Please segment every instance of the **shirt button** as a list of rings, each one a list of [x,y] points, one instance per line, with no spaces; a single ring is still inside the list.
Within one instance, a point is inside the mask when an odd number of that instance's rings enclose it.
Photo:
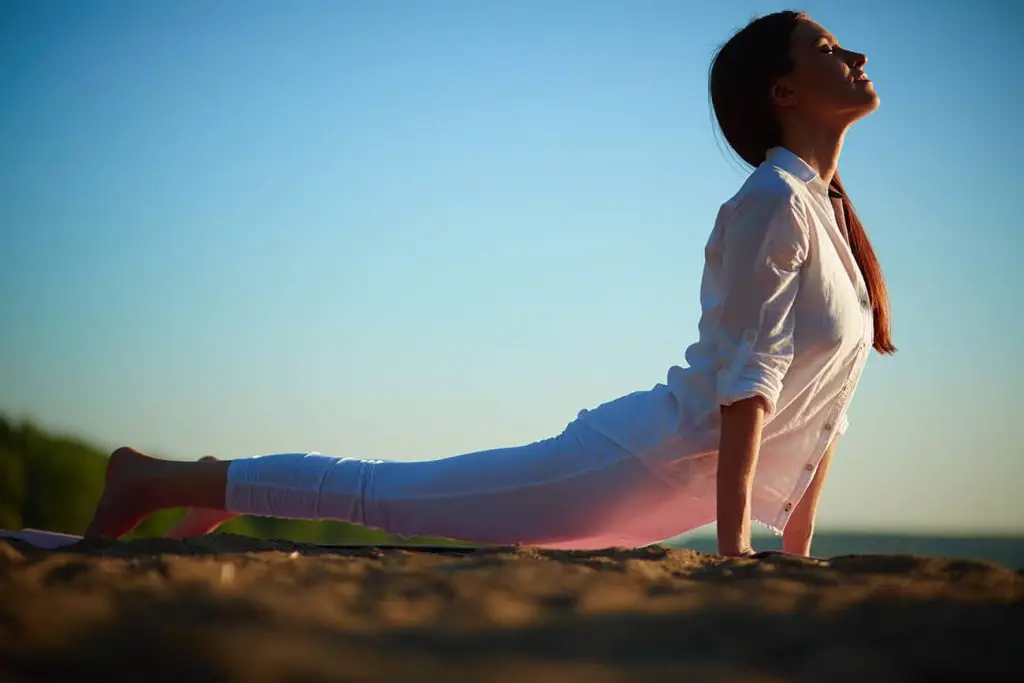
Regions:
[[[862,307],[866,309],[870,308],[870,300],[867,295],[863,295],[861,298],[861,303]]]
[[[805,469],[809,472],[813,471],[814,470],[814,466],[812,463],[808,463],[805,467]]]
[[[792,509],[792,503],[786,503],[785,507],[784,508],[785,511],[788,512]]]
[[[828,431],[832,430],[833,426],[834,425],[830,422],[826,422],[824,426],[824,430]]]

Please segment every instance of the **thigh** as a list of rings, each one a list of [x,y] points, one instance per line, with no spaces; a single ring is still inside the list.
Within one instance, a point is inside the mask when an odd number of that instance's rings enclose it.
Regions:
[[[634,456],[584,425],[573,425],[559,437],[516,448],[492,450],[439,460],[413,463],[387,462],[376,464],[367,487],[367,507],[380,524],[406,535],[440,536],[478,543],[516,543],[556,547],[603,547],[606,539],[629,537],[617,531],[634,526],[630,523],[648,507],[660,507],[676,493]],[[656,542],[664,537],[643,537],[636,544]]]
[[[559,481],[577,478],[589,471],[597,471],[632,458],[630,454],[579,422],[573,422],[558,436],[515,447],[492,449],[433,460],[409,462],[395,461],[381,461],[374,466],[373,492],[375,497],[386,499],[427,498],[489,494],[504,491],[543,487]]]

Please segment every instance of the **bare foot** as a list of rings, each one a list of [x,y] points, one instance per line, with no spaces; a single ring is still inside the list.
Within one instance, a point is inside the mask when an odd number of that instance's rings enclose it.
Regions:
[[[112,452],[108,460],[105,477],[105,488],[94,512],[94,516],[85,533],[86,537],[104,536],[116,538],[124,535],[133,529],[155,509],[150,501],[153,485],[160,461],[129,447],[121,447]]]
[[[188,508],[185,516],[164,535],[165,538],[173,538],[178,539],[195,537],[211,533],[217,529],[220,525],[238,516],[237,514],[221,510],[198,508]],[[199,461],[216,461],[215,456],[203,456]]]

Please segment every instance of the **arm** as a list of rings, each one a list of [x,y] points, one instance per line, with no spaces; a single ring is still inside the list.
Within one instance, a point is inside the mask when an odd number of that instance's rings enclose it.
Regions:
[[[767,405],[763,397],[758,397],[744,399],[722,408],[721,435],[717,479],[717,528],[719,553],[728,556],[752,555],[751,538],[751,499],[753,479],[760,447],[762,426]]]
[[[805,556],[809,556],[813,535],[815,517],[823,486],[837,441],[833,440],[823,457],[808,488],[794,510],[785,528],[783,536],[783,552]]]
[[[762,436],[762,426],[776,407],[783,379],[793,359],[794,305],[799,285],[799,272],[810,246],[805,214],[790,194],[768,188],[751,193],[728,219],[721,242],[721,277],[722,299],[718,336],[719,370],[717,380],[718,403],[721,407],[721,428],[716,489],[719,553],[727,555],[752,554],[750,543],[752,490]]]

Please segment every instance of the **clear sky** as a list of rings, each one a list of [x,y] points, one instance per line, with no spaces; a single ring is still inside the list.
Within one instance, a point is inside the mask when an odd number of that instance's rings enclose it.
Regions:
[[[580,409],[662,381],[696,336],[702,249],[720,204],[738,188],[747,172],[715,137],[705,81],[713,49],[754,14],[786,7],[762,2],[454,1],[7,1],[0,13],[0,410],[110,446],[125,443],[180,458],[312,450],[347,456],[419,460],[531,441],[558,433]],[[846,45],[865,52],[883,106],[850,133],[841,163],[845,181],[883,263],[893,298],[896,357],[870,359],[825,494],[820,524],[830,528],[1024,531],[1023,270],[1021,49],[1024,2],[832,2],[810,0],[802,5]]]

